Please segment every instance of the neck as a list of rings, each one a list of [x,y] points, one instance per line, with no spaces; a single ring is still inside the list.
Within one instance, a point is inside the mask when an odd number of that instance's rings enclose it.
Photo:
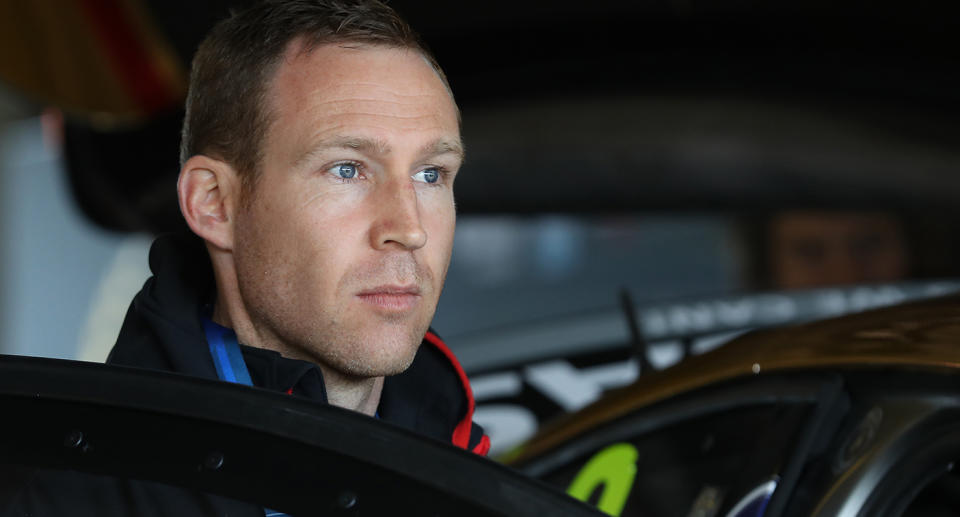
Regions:
[[[322,364],[318,364],[323,373],[325,386],[329,403],[336,406],[356,411],[370,416],[374,416],[378,408],[383,385],[384,377],[360,378],[348,378],[336,371],[326,367]]]
[[[286,343],[272,332],[254,323],[243,305],[237,286],[236,275],[228,260],[216,255],[222,251],[210,249],[213,262],[217,288],[217,295],[212,316],[213,321],[222,326],[233,329],[241,343],[246,345],[275,351],[288,358],[307,361],[316,364],[321,370],[329,404],[373,416],[379,404],[384,378],[380,376],[376,377],[361,377],[346,375],[332,368],[296,347]]]

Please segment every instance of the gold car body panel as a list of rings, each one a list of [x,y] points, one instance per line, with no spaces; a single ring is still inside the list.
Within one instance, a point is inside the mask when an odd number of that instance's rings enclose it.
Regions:
[[[713,351],[687,359],[673,367],[640,377],[634,384],[607,394],[603,399],[579,412],[565,416],[548,425],[525,445],[503,458],[510,463],[520,463],[537,456],[603,424],[665,399],[712,384],[740,377],[793,370],[843,368],[885,368],[936,370],[947,372],[960,368],[960,297],[950,297],[887,308],[831,319],[747,334]]]

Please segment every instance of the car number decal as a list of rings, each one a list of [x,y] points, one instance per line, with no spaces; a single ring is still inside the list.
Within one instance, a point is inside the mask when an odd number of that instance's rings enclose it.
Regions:
[[[626,443],[618,443],[609,446],[596,453],[581,469],[574,478],[567,491],[568,494],[582,501],[587,502],[598,487],[603,486],[597,506],[602,511],[610,515],[618,517],[622,511],[627,501],[636,475],[638,454],[637,450],[633,445]]]

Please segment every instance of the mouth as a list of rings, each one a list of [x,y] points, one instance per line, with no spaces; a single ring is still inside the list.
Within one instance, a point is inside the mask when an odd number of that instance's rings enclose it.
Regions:
[[[415,285],[383,285],[361,291],[356,296],[362,303],[380,311],[394,313],[405,312],[414,308],[421,299],[421,293],[419,287]]]

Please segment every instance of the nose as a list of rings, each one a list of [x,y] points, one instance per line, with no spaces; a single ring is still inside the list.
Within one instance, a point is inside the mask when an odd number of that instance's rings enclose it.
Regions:
[[[377,250],[387,250],[392,248],[406,250],[413,250],[421,248],[426,244],[427,234],[422,224],[420,213],[420,205],[414,185],[410,181],[396,180],[378,186],[378,193],[372,201],[375,214],[371,229],[371,245]]]

